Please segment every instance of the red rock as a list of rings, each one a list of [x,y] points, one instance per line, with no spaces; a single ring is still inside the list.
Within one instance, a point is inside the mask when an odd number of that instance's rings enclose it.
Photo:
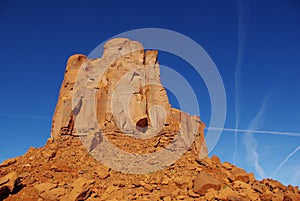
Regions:
[[[231,170],[234,166],[228,162],[225,162],[221,165],[227,170]]]
[[[254,172],[253,174],[252,172],[248,174],[249,176],[249,183],[252,184],[255,180]]]
[[[251,200],[255,200],[259,199],[259,194],[252,189],[250,188],[245,188],[247,189],[243,189],[241,190],[244,195],[247,195],[245,196]]]
[[[263,183],[272,190],[276,189],[277,188],[283,191],[286,191],[287,189],[287,187],[286,187],[281,183],[275,180],[271,179],[263,179],[262,182]]]
[[[64,200],[73,200],[75,201],[84,200],[88,197],[89,197],[91,192],[90,191],[90,185],[94,183],[95,183],[95,181],[90,179],[91,180],[84,178],[79,178],[73,182],[72,185],[73,189],[72,190],[68,195],[61,199]]]
[[[9,178],[7,177],[3,177],[1,178],[0,179],[0,185],[1,187],[4,183],[5,184],[9,182]]]
[[[267,189],[268,191],[268,187],[261,183],[257,182],[255,182],[252,186],[254,190],[262,194],[262,193],[266,192]]]
[[[288,193],[285,195],[284,196],[283,200],[286,201],[300,201],[300,194],[298,193],[299,194],[295,193]]]
[[[193,198],[197,198],[201,196],[200,195],[196,193],[191,190],[189,192],[189,196]]]
[[[215,197],[221,200],[226,200],[228,197],[233,196],[237,196],[237,193],[230,188],[231,187],[226,186],[222,188],[221,188],[217,196]]]
[[[164,197],[163,200],[164,201],[171,201],[172,199],[169,195],[168,197]]]
[[[16,163],[17,160],[14,158],[10,159],[8,159],[4,161],[0,164],[0,168],[3,167],[5,167],[13,164]]]
[[[38,190],[38,191],[40,194],[46,191],[50,191],[52,189],[57,187],[57,184],[49,183],[40,183],[42,184],[37,184],[33,186]]]
[[[246,183],[249,183],[250,180],[249,175],[245,174],[240,174],[236,175],[235,179],[238,180],[242,181]]]
[[[22,185],[21,181],[16,172],[11,172],[0,179],[0,184],[1,182],[0,189],[0,198],[5,199],[9,194],[18,192],[23,186],[23,183]]]
[[[219,192],[213,189],[208,189],[204,196],[206,200],[215,200],[216,197],[218,193]]]
[[[212,189],[219,190],[221,186],[222,183],[223,182],[217,179],[213,176],[205,173],[199,173],[194,180],[194,192],[201,195],[205,195],[208,189]]]
[[[214,154],[211,158],[212,163],[217,165],[221,164],[221,161],[219,157],[215,155]]]
[[[119,189],[118,187],[113,186],[109,186],[101,196],[101,200],[108,200],[117,198],[122,199],[123,195],[123,194]]]
[[[96,171],[95,171],[97,175],[98,175],[100,179],[106,179],[110,174],[109,172],[110,170],[111,169],[103,165],[99,165],[98,167],[97,165]]]
[[[235,177],[231,172],[227,171],[225,171],[225,173],[229,182],[234,182],[235,181]]]
[[[271,201],[274,196],[272,193],[262,193],[264,194],[260,195],[260,199],[263,201]]]
[[[252,187],[250,185],[242,181],[238,180],[237,180],[233,182],[233,187],[236,189],[248,189],[246,188],[250,189]]]
[[[229,195],[227,198],[228,201],[248,201],[250,200],[241,196],[235,195]]]
[[[284,195],[283,200],[284,201],[293,201],[293,200],[290,196],[286,195]]]

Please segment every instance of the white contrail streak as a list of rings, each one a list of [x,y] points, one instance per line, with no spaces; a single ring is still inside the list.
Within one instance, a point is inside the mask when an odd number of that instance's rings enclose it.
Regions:
[[[300,146],[298,146],[295,150],[288,155],[280,164],[277,168],[271,175],[272,176],[278,172],[282,167],[289,159],[291,157],[298,151],[300,150]]]
[[[234,140],[235,144],[233,156],[233,163],[236,163],[236,159],[238,143],[237,130],[239,126],[240,116],[240,104],[239,100],[240,88],[241,70],[243,57],[244,51],[244,45],[245,31],[243,19],[242,2],[239,0],[238,3],[238,51],[236,68],[235,73],[235,129]]]
[[[300,171],[299,169],[296,173],[296,174],[293,175],[293,178],[291,184],[299,186],[300,185],[299,180],[300,182]]]
[[[265,109],[266,103],[268,98],[268,94],[264,99],[261,107],[259,111],[252,121],[250,122],[248,131],[244,134],[244,142],[246,146],[247,156],[247,158],[248,162],[254,166],[255,170],[259,175],[262,179],[263,178],[265,177],[265,173],[262,167],[260,166],[259,161],[259,156],[257,150],[257,142],[254,137],[253,132],[250,131],[252,130],[256,130],[256,129],[261,127],[262,125],[262,120]]]
[[[259,130],[240,129],[228,128],[220,128],[212,127],[208,127],[204,129],[209,130],[207,129],[215,130],[226,131],[238,133],[243,133],[250,132],[254,134],[260,134],[277,135],[281,135],[295,137],[300,137],[300,132],[293,132],[279,131],[275,131]]]

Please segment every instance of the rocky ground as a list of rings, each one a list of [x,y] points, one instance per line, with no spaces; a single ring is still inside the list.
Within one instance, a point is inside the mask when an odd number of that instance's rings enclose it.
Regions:
[[[62,200],[70,201],[75,200],[163,200],[263,200],[300,200],[300,192],[298,187],[286,186],[275,180],[267,179],[260,181],[256,181],[252,173],[247,173],[242,169],[235,166],[227,162],[221,163],[220,159],[216,156],[200,160],[196,159],[195,154],[189,151],[178,160],[175,164],[155,173],[140,175],[120,173],[104,166],[94,159],[86,150],[78,138],[70,136],[64,136],[53,142],[50,139],[45,146],[41,148],[30,148],[26,154],[22,156],[4,161],[0,166],[0,200],[12,201],[43,200],[47,201]]]

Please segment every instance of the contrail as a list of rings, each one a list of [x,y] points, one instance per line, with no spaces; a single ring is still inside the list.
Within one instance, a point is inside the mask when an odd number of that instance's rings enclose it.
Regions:
[[[300,171],[299,169],[296,173],[296,174],[293,175],[293,178],[291,183],[294,185],[298,185],[299,187],[300,175]]]
[[[288,155],[280,164],[277,168],[271,175],[272,176],[278,172],[282,167],[289,159],[291,157],[298,151],[300,150],[300,146],[298,146],[295,150]]]
[[[235,122],[235,133],[234,138],[235,146],[233,156],[233,163],[236,163],[236,159],[238,143],[237,131],[239,126],[240,116],[240,105],[239,98],[240,90],[240,86],[241,70],[243,57],[244,51],[244,42],[245,34],[243,18],[242,13],[243,15],[242,8],[242,2],[239,0],[238,3],[238,51],[236,68],[235,73]]]
[[[262,118],[265,110],[265,106],[268,98],[268,94],[264,99],[261,107],[259,111],[252,121],[250,122],[248,130],[250,130],[245,133],[244,138],[244,142],[246,146],[247,156],[248,161],[249,163],[253,163],[255,170],[259,175],[261,178],[265,177],[265,174],[263,169],[259,164],[259,156],[256,150],[257,148],[257,142],[254,137],[253,132],[252,134],[251,130],[256,130],[256,128],[260,128],[262,125]]]
[[[238,133],[243,133],[250,132],[254,134],[260,134],[277,135],[281,135],[295,137],[300,137],[300,133],[294,132],[278,131],[274,131],[260,130],[256,130],[242,129],[226,128],[207,127],[206,130],[210,129],[213,130],[228,131]]]

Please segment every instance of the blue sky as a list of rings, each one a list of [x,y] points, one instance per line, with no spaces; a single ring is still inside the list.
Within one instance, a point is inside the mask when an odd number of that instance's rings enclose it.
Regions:
[[[50,135],[51,122],[64,72],[67,58],[74,53],[88,54],[98,45],[109,38],[120,33],[134,29],[151,27],[169,29],[188,36],[204,48],[216,65],[224,82],[227,98],[227,113],[225,127],[229,129],[223,132],[217,145],[210,155],[217,154],[224,161],[229,161],[255,174],[259,180],[263,177],[271,177],[279,180],[286,184],[300,185],[300,78],[300,4],[298,0],[250,1],[215,1],[153,1],[146,3],[139,1],[114,2],[88,1],[7,1],[0,1],[0,41],[1,73],[0,86],[2,91],[0,102],[2,106],[0,113],[0,160],[24,154],[30,146],[41,147]],[[198,97],[201,119],[209,125],[211,108],[208,91],[201,78],[193,73],[193,69],[185,62],[167,53],[159,52],[159,60],[161,64],[173,67],[191,84]],[[271,131],[271,132],[254,133],[250,130]],[[234,132],[235,128],[251,131]],[[290,132],[299,134],[299,136],[290,136]],[[171,99],[175,106],[177,101]]]

